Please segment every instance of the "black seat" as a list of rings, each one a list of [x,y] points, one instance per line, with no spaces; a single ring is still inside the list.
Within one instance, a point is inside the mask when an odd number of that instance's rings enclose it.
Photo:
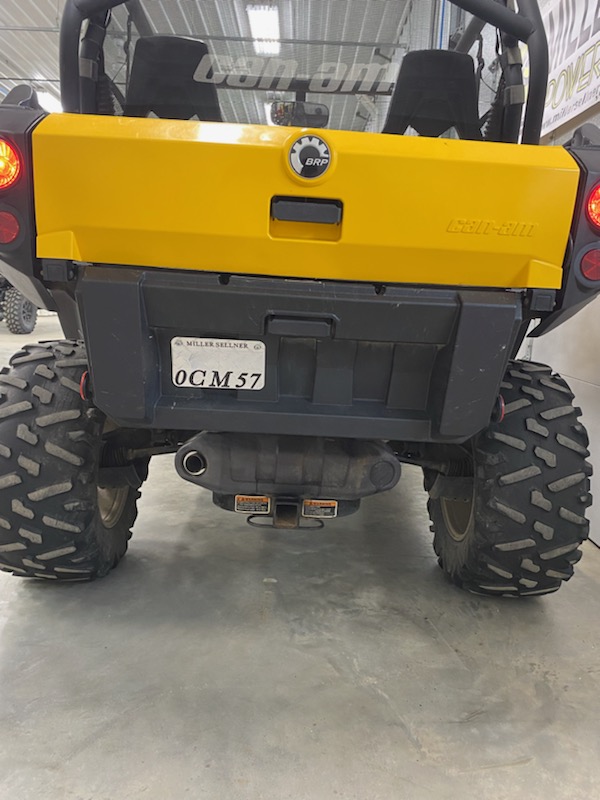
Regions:
[[[194,81],[194,75],[203,57],[209,53],[205,42],[174,36],[156,36],[139,39],[136,44],[124,111],[125,116],[145,117],[152,112],[161,118],[176,119],[190,119],[195,116],[204,121],[222,122],[216,87],[212,84]]]
[[[478,111],[477,90],[473,61],[469,55],[452,51],[428,50],[408,52],[403,59],[391,102],[383,133],[404,134],[409,126],[422,136],[437,137],[454,127],[460,138],[475,140],[482,139]]]

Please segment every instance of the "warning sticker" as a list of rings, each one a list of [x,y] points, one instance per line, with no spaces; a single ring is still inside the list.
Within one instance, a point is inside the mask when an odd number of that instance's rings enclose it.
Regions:
[[[269,514],[271,509],[271,498],[266,496],[257,496],[235,495],[235,511],[240,513],[263,514]]]
[[[337,516],[338,508],[338,502],[334,500],[303,500],[302,516],[308,518],[334,518]]]

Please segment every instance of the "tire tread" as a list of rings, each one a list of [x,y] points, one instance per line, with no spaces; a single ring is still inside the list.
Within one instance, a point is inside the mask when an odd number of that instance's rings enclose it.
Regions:
[[[589,523],[584,513],[591,504],[590,479],[592,468],[587,460],[589,440],[585,429],[579,420],[582,411],[573,404],[573,394],[564,380],[547,366],[530,362],[513,362],[507,371],[502,391],[508,413],[503,421],[494,423],[477,437],[473,447],[477,486],[473,529],[469,544],[458,546],[447,531],[439,499],[429,498],[429,508],[434,534],[434,547],[443,568],[455,583],[476,593],[499,595],[537,595],[553,592],[573,575],[573,565],[581,559],[581,545],[588,537]]]
[[[87,405],[75,390],[87,361],[83,343],[63,341],[23,347],[10,361],[11,367],[0,372],[0,381],[7,394],[0,399],[0,454],[6,458],[0,471],[0,569],[19,576],[61,580],[89,580],[106,574],[124,555],[137,512],[138,491],[131,486],[124,513],[113,530],[105,528],[98,513],[96,478],[100,465],[103,416]]]

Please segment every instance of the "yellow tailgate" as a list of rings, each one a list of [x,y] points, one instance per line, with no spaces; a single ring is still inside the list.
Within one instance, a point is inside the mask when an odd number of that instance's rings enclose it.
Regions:
[[[315,132],[329,145],[332,165],[320,179],[298,178],[289,165],[290,147],[306,130],[274,127],[72,115],[51,115],[41,122],[32,135],[38,257],[101,263],[358,281],[505,287],[559,287],[579,176],[577,164],[563,148],[523,146],[325,130]],[[333,199],[343,202],[343,217],[340,226],[270,220],[271,199],[275,196]]]

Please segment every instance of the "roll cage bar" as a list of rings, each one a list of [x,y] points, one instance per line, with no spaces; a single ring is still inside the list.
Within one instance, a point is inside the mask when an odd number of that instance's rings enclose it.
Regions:
[[[514,12],[497,0],[451,0],[454,5],[474,16],[457,44],[457,49],[467,53],[487,23],[498,29],[504,36],[512,38],[515,45],[521,41],[528,46],[530,71],[528,92],[521,141],[525,144],[539,144],[541,133],[549,68],[548,45],[538,0],[518,0],[519,12]],[[85,101],[94,81],[93,68],[86,72],[80,70],[80,57],[92,65],[100,57],[103,39],[103,35],[81,42],[81,29],[85,20],[92,20],[98,23],[99,30],[105,29],[111,9],[124,4],[131,18],[141,35],[148,36],[154,33],[139,0],[67,0],[63,13],[60,35],[60,67],[61,99],[64,110],[71,113],[85,113],[90,105]],[[299,85],[296,90],[302,91],[303,87]],[[81,52],[84,46],[88,52]]]

